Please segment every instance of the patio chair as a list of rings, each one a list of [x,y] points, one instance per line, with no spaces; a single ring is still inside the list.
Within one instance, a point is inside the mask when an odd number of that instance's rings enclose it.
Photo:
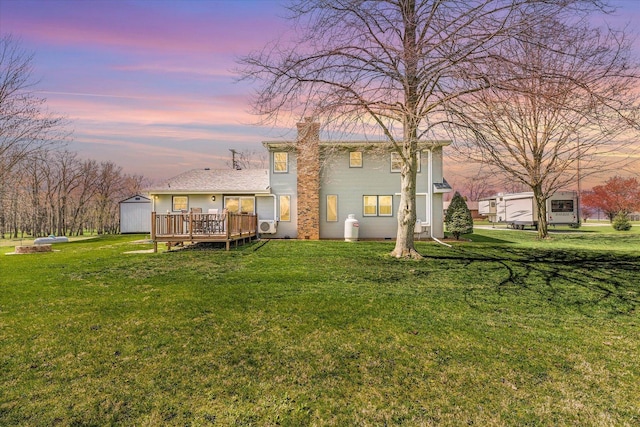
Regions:
[[[227,213],[228,212],[226,208],[224,209],[223,209],[222,213],[216,215],[215,226],[215,230],[218,232],[224,232],[225,230],[225,221]]]
[[[195,207],[190,209],[191,219],[193,226],[193,232],[196,233],[202,233],[204,230],[205,225],[201,214],[202,214],[202,208],[200,207]],[[193,214],[197,214],[198,215],[193,215]]]

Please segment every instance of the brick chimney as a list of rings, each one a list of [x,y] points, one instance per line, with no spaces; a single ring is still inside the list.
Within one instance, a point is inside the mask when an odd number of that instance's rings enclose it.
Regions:
[[[320,206],[319,202],[320,192],[320,156],[319,150],[320,124],[308,117],[302,122],[297,124],[298,137],[296,146],[297,154],[297,184],[298,234],[298,239],[319,240],[320,216]]]

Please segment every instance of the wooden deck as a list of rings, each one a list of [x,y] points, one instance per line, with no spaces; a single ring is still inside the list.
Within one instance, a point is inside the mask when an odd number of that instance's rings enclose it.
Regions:
[[[166,242],[169,250],[172,246],[184,244],[186,242],[194,243],[199,242],[226,242],[226,250],[230,249],[231,243],[245,242],[257,237],[257,214],[213,214],[188,212],[190,213],[174,213],[160,214],[152,211],[151,239],[154,243],[154,252],[157,252],[157,243]]]

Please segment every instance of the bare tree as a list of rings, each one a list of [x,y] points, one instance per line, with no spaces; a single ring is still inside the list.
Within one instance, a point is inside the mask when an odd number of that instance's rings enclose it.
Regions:
[[[454,119],[465,124],[459,146],[470,159],[488,165],[504,174],[512,184],[524,186],[534,193],[538,214],[538,237],[548,237],[546,201],[556,191],[576,182],[578,172],[583,176],[603,170],[605,158],[609,167],[621,167],[611,162],[612,154],[621,155],[620,150],[637,140],[640,114],[638,95],[640,76],[638,65],[631,58],[630,42],[624,32],[596,29],[586,22],[569,22],[548,18],[539,20],[519,36],[497,46],[483,64],[482,74],[490,80],[490,90],[469,93],[466,97],[459,98],[453,112],[465,111]]]
[[[241,150],[229,149],[232,154],[232,160],[226,164],[231,168],[236,169],[265,169],[267,166],[268,158],[266,150],[245,149]]]
[[[89,208],[90,202],[94,199],[98,189],[98,182],[100,178],[99,173],[99,168],[98,163],[94,160],[85,160],[80,162],[78,169],[80,182],[78,188],[74,191],[70,207],[70,217],[69,230],[71,234],[84,235],[85,227],[89,221]]]
[[[65,122],[63,118],[52,114],[46,111],[45,106],[46,100],[37,96],[32,90],[35,84],[32,74],[32,62],[33,56],[21,49],[18,42],[11,35],[0,35],[0,180],[4,179],[7,174],[20,162],[32,153],[47,146],[64,142],[67,136],[64,126]]]
[[[492,173],[479,169],[475,173],[463,177],[460,183],[451,183],[453,187],[457,189],[460,194],[466,196],[466,200],[473,201],[477,201],[482,198],[495,194],[495,187],[496,183]]]
[[[7,233],[9,238],[13,237],[17,237],[20,230],[20,224],[23,214],[25,213],[24,209],[25,198],[23,197],[23,191],[24,173],[20,172],[6,176],[4,180],[0,180],[0,238],[4,238]]]
[[[487,82],[481,75],[469,73],[475,63],[486,60],[488,50],[525,31],[533,19],[524,12],[516,13],[532,4],[538,5],[536,19],[559,15],[579,4],[586,9],[598,0],[452,0],[446,1],[422,0],[298,0],[290,8],[292,18],[302,37],[290,44],[276,43],[243,59],[243,77],[261,82],[254,105],[256,112],[269,121],[277,121],[291,112],[295,117],[314,116],[346,132],[361,129],[368,135],[375,131],[389,141],[389,146],[401,157],[401,185],[396,242],[392,255],[398,257],[420,257],[414,247],[414,226],[416,219],[416,180],[418,141],[433,138],[447,121],[446,110],[458,96],[487,88]]]

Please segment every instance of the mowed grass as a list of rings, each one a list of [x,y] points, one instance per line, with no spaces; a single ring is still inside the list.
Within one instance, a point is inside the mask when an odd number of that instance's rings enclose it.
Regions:
[[[125,254],[151,246],[133,242],[142,236],[116,236],[56,245],[57,253],[3,256],[12,248],[0,248],[0,425],[285,425],[409,425],[640,425],[640,235],[636,233],[574,232],[556,233],[550,241],[537,241],[533,233],[498,230],[479,230],[449,248],[430,242],[418,242],[424,261],[403,261],[389,257],[393,242],[263,241],[228,252],[211,249],[152,254]]]

